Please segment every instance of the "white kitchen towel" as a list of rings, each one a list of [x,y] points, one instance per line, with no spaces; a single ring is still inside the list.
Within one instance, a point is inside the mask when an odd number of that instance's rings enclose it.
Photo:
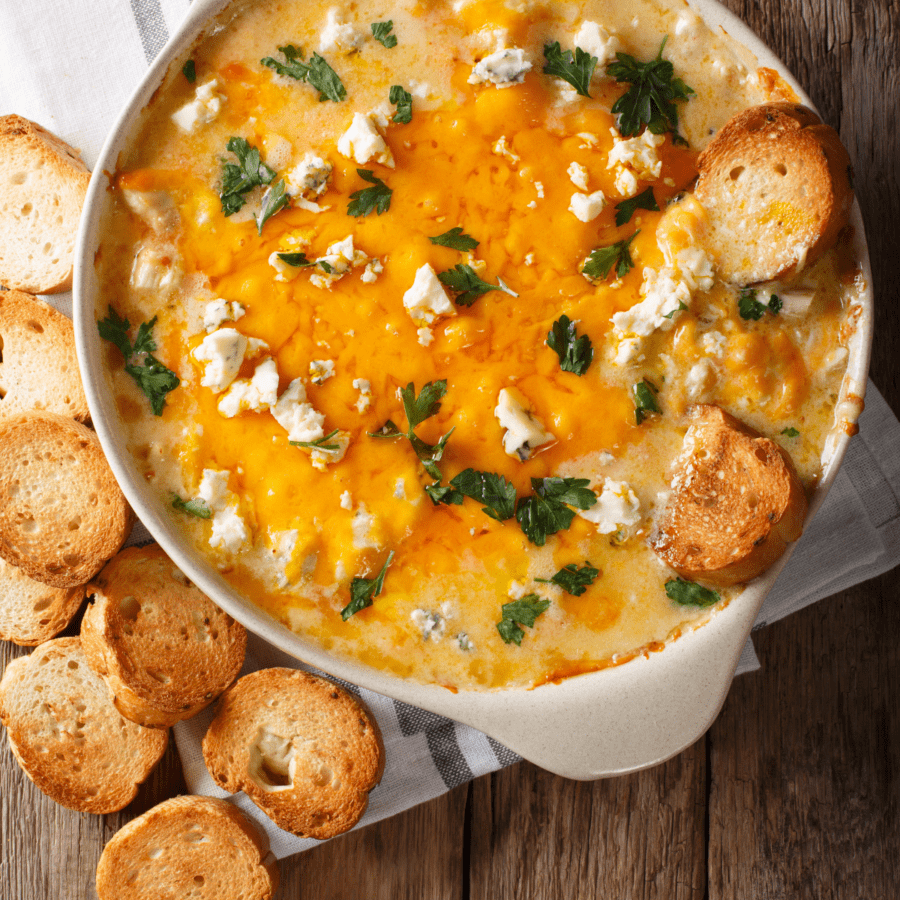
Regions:
[[[33,119],[82,150],[85,162],[92,167],[115,116],[189,7],[189,0],[32,0],[28,4],[0,0],[0,115],[14,113]],[[822,598],[895,567],[900,559],[900,424],[874,386],[869,383],[860,436],[851,443],[845,464],[830,494],[763,607],[756,627],[761,627]],[[438,795],[470,779],[518,761],[518,756],[478,731],[347,684],[364,699],[377,718],[385,738],[387,765],[383,781],[372,793],[369,808],[359,827],[383,819]],[[224,797],[205,769],[199,745],[213,712],[209,711],[173,729],[191,791]],[[279,858],[312,847],[318,842],[298,839],[276,828],[241,793],[233,800],[266,828]],[[268,665],[299,665],[257,638],[251,638],[245,672]],[[760,666],[749,640],[738,666],[738,674]],[[71,315],[71,300],[66,294],[47,299]],[[133,533],[131,543],[150,539],[141,525]]]

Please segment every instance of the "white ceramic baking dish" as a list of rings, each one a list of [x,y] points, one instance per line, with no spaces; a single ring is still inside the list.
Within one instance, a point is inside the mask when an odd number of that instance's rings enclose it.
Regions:
[[[687,633],[661,650],[613,667],[528,690],[453,693],[441,687],[417,683],[337,658],[282,626],[240,595],[182,538],[132,462],[118,427],[118,414],[103,374],[101,344],[96,325],[97,278],[93,266],[108,196],[108,173],[115,171],[119,152],[128,143],[136,122],[173,61],[178,60],[231,0],[195,0],[182,26],[157,58],[116,122],[95,167],[76,248],[75,291],[75,323],[78,353],[94,425],[115,473],[135,511],[164,549],[196,584],[249,629],[291,655],[326,672],[397,699],[474,726],[536,764],[570,778],[591,779],[625,773],[657,764],[678,753],[706,731],[722,706],[743,647],[765,597],[790,553],[703,626]],[[813,105],[789,72],[740,20],[712,0],[696,0],[692,4],[712,28],[722,28],[757,57],[758,64],[777,70],[807,106]],[[845,398],[864,394],[872,334],[872,300],[870,288],[852,341],[848,373],[844,381],[839,409],[849,424],[858,416],[859,404]],[[833,482],[849,441],[845,427],[837,424],[824,474],[808,514],[813,516]],[[851,218],[866,285],[872,284],[861,216],[855,204]]]

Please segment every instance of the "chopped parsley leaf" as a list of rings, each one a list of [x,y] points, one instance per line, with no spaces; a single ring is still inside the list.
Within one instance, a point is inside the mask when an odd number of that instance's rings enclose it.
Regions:
[[[289,204],[290,199],[286,192],[284,180],[281,179],[266,190],[262,198],[260,212],[256,218],[258,233],[261,235],[263,227],[270,218]]]
[[[400,431],[398,427],[393,421],[388,419],[378,432],[367,433],[369,437],[382,438],[386,438],[390,439],[405,436],[404,432]]]
[[[330,444],[326,443],[338,433],[338,429],[334,429],[333,431],[326,435],[313,441],[308,442],[302,441],[289,441],[289,445],[310,449],[318,449],[331,452],[339,450],[340,444]]]
[[[622,278],[633,268],[634,264],[630,254],[629,247],[631,243],[640,232],[638,231],[628,238],[611,245],[593,250],[582,268],[582,273],[592,279],[600,281],[606,279],[613,267],[617,278]]]
[[[293,267],[304,267],[316,265],[316,261],[310,260],[307,258],[304,252],[278,252],[277,257],[285,263]]]
[[[799,430],[793,427],[787,427],[779,433],[782,435],[791,438],[797,438],[800,434]]]
[[[720,595],[716,592],[701,585],[678,578],[667,581],[665,587],[667,596],[676,603],[680,605],[687,605],[704,607],[713,605],[720,600]]]
[[[637,209],[642,209],[652,211],[659,211],[653,192],[652,186],[646,188],[643,192],[631,198],[622,201],[616,205],[615,224],[618,226],[623,226],[629,222]]]
[[[502,476],[495,473],[479,471],[468,468],[453,478],[450,483],[460,494],[484,504],[482,511],[490,517],[498,521],[506,521],[515,515],[516,492],[515,487]]]
[[[592,56],[580,48],[576,47],[573,54],[572,50],[562,51],[560,45],[558,41],[543,45],[546,62],[542,72],[561,78],[575,88],[578,94],[590,98],[589,90],[592,76],[598,61],[597,57]]]
[[[442,284],[459,294],[454,301],[459,305],[470,306],[486,292],[500,290],[515,296],[506,285],[493,285],[480,279],[472,267],[464,264],[458,264],[452,269],[439,273],[438,277]]]
[[[373,599],[381,593],[386,572],[394,557],[395,553],[391,551],[378,575],[374,578],[370,579],[357,576],[353,578],[350,586],[351,600],[341,611],[342,620],[347,621],[351,616],[372,605]]]
[[[152,337],[152,330],[157,320],[156,316],[139,326],[137,335],[133,345],[129,337],[130,322],[120,317],[113,307],[109,304],[107,318],[98,321],[98,331],[101,338],[114,344],[121,352],[125,360],[124,369],[133,379],[149,400],[154,415],[161,415],[164,407],[166,394],[178,387],[180,380],[177,375],[151,354],[158,347]],[[139,361],[132,361],[134,357],[142,356],[142,365]]]
[[[570,321],[566,315],[562,315],[552,326],[546,340],[547,345],[559,356],[561,369],[581,376],[585,374],[593,359],[594,353],[590,339],[587,335],[577,336],[575,323]]]
[[[580,570],[574,562],[564,567],[549,579],[535,578],[537,582],[556,584],[568,593],[574,596],[581,596],[601,572],[586,561],[584,566]]]
[[[762,302],[756,299],[757,291],[751,288],[742,288],[739,294],[738,303],[738,310],[742,319],[756,321],[760,320],[767,311],[774,315],[778,314],[783,304],[780,298],[775,294],[771,294],[768,304]]]
[[[398,108],[391,119],[394,124],[407,124],[411,122],[412,118],[412,94],[398,85],[392,85],[389,94],[389,102]]]
[[[678,132],[678,112],[675,102],[687,100],[697,93],[681,79],[674,77],[674,66],[670,61],[662,59],[662,54],[668,36],[663,39],[657,58],[645,63],[640,62],[630,55],[623,52],[617,52],[616,61],[607,66],[607,74],[615,78],[618,83],[626,83],[630,85],[627,91],[614,102],[611,112],[618,117],[617,126],[620,133],[626,136],[637,136],[645,124],[652,134],[672,133],[676,142],[684,143]]]
[[[516,518],[523,532],[530,541],[538,546],[544,546],[547,537],[569,527],[575,515],[568,505],[583,509],[590,509],[597,501],[596,494],[588,488],[589,479],[551,477],[549,478],[531,478],[534,494],[519,499],[516,510]]]
[[[658,393],[658,388],[646,379],[644,379],[633,386],[633,399],[635,407],[635,412],[636,424],[640,425],[649,414],[661,414],[661,410],[659,406],[655,395]]]
[[[505,643],[514,643],[519,646],[525,633],[520,625],[533,628],[537,617],[545,611],[551,605],[549,600],[542,599],[536,594],[532,593],[512,602],[504,604],[501,608],[502,619],[497,625],[497,629]]]
[[[663,318],[668,319],[672,319],[676,313],[687,310],[688,308],[686,304],[683,301],[679,300],[679,306],[668,313],[663,315]]]
[[[225,148],[237,157],[238,165],[227,161],[223,162],[221,204],[224,215],[229,216],[241,209],[246,201],[245,194],[257,187],[270,184],[277,174],[261,160],[259,150],[251,145],[243,138],[231,137]]]
[[[350,196],[351,200],[347,210],[348,214],[355,217],[368,215],[374,210],[380,215],[389,210],[393,191],[379,178],[370,170],[356,169],[358,175],[373,186],[353,192]]]
[[[429,238],[430,242],[435,245],[444,246],[461,251],[470,251],[475,249],[479,246],[479,242],[469,235],[463,232],[462,226],[457,226],[442,234]]]
[[[182,68],[182,73],[188,82],[192,84],[196,83],[196,70],[195,61],[192,59],[188,59]]]
[[[372,23],[371,30],[374,38],[386,48],[391,49],[397,46],[398,40],[396,36],[392,33],[393,24],[392,20],[382,22]]]
[[[447,385],[446,379],[433,382],[429,382],[424,385],[418,396],[416,396],[413,382],[400,389],[400,397],[403,403],[410,430],[438,413],[441,405],[440,401],[446,393]]]
[[[340,102],[346,98],[346,90],[340,78],[323,57],[314,52],[308,63],[303,62],[304,55],[301,49],[293,45],[278,46],[278,51],[284,55],[287,62],[283,63],[271,57],[267,57],[261,60],[262,64],[274,70],[277,74],[308,83],[319,92],[319,101],[329,100]]]
[[[199,518],[208,519],[212,517],[212,511],[205,500],[201,498],[197,498],[186,501],[173,492],[172,497],[172,506],[176,509],[185,513]]]
[[[461,505],[464,500],[464,495],[449,485],[443,485],[439,480],[432,484],[425,486],[424,490],[430,498],[435,506],[442,504],[449,505]]]

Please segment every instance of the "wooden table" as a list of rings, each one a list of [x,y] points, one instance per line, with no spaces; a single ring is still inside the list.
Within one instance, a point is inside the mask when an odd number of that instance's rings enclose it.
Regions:
[[[608,898],[612,900],[661,900],[782,898],[894,900],[900,896],[900,600],[895,574],[888,574],[807,609],[754,635],[762,670],[737,679],[720,716],[705,737],[670,762],[644,773],[592,783],[571,782],[524,763],[458,788],[443,797],[282,863],[283,898],[419,900]],[[725,0],[793,70],[829,123],[838,129],[855,165],[856,187],[866,223],[878,299],[872,375],[894,410],[900,410],[900,280],[892,268],[900,259],[900,6],[895,0]],[[0,739],[0,900],[82,900],[93,897],[93,872],[103,845],[123,824],[161,800],[186,790],[174,749],[125,812],[104,817],[77,814],[49,802],[19,771],[2,735]],[[0,650],[2,664],[25,651],[6,644]]]

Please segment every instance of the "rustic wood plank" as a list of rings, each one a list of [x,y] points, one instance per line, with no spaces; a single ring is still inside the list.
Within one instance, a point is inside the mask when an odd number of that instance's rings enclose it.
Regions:
[[[704,738],[675,758],[653,769],[623,777],[593,782],[572,782],[524,762],[474,782],[470,853],[470,897],[474,900],[502,897],[535,900],[565,900],[569,898],[605,897],[643,900],[697,900],[704,897],[706,857],[704,820],[706,813],[706,757]]]
[[[386,820],[332,841],[282,863],[282,897],[294,900],[344,900],[348,898],[365,898],[369,900],[464,900],[463,869],[461,864],[464,841],[464,826],[469,785],[462,785],[447,794]]]

